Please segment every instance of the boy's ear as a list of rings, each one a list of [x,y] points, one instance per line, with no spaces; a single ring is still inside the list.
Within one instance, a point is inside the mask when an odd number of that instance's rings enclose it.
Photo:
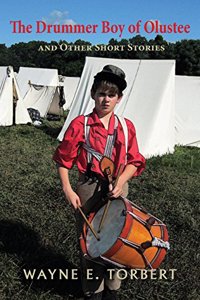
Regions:
[[[119,103],[121,100],[123,96],[123,93],[122,95],[118,97],[117,103]]]

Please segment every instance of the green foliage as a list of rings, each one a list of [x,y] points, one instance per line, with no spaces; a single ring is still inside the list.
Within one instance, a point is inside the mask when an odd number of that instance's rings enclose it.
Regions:
[[[121,46],[125,44],[126,48],[128,44],[132,45],[148,47],[151,50],[139,50],[127,51],[127,48],[123,51],[110,50],[104,51],[95,51],[94,47],[89,42],[78,39],[75,43],[70,43],[64,40],[60,40],[59,42],[53,41],[49,43],[42,41],[33,41],[26,43],[22,42],[7,48],[4,44],[0,44],[0,65],[12,65],[17,72],[20,66],[47,68],[58,68],[59,74],[67,76],[80,76],[83,68],[86,56],[126,59],[172,59],[176,60],[176,74],[181,75],[200,76],[200,40],[184,40],[174,43],[170,43],[164,40],[162,36],[158,35],[154,40],[148,40],[144,37],[138,35],[131,38],[118,41],[112,38],[107,44]],[[77,47],[82,45],[91,46],[91,49],[78,50],[74,50],[75,45]],[[165,46],[165,51],[155,50],[155,46]],[[54,50],[56,46],[58,50]],[[59,48],[61,44],[63,47]]]
[[[10,59],[9,52],[6,46],[4,45],[6,44],[0,44],[0,65],[2,66],[6,66],[10,65]]]
[[[176,45],[175,50],[177,58],[177,74],[180,75],[193,75],[200,76],[200,40],[195,41],[193,40],[182,40],[181,42],[177,42]]]
[[[0,175],[1,186],[0,197],[0,283],[0,300],[29,300],[77,299],[69,295],[81,295],[79,281],[42,279],[36,280],[26,280],[23,274],[23,269],[32,269],[43,270],[79,268],[79,256],[76,237],[75,221],[72,208],[65,202],[55,166],[52,160],[52,156],[58,144],[56,137],[64,121],[59,122],[45,122],[41,127],[25,126],[0,127],[1,144],[0,149],[1,170]],[[149,159],[146,170],[141,176],[131,181],[129,188],[129,199],[138,205],[144,207],[151,213],[166,223],[169,231],[171,248],[161,268],[168,270],[173,268],[177,270],[174,281],[170,279],[154,280],[124,280],[119,293],[119,299],[157,299],[178,300],[187,299],[194,300],[198,299],[198,274],[199,222],[198,217],[200,193],[200,148],[177,147],[174,153]],[[77,171],[72,169],[71,179],[75,187]]]

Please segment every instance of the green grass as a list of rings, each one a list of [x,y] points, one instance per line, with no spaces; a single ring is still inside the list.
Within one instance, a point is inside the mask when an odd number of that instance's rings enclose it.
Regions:
[[[79,256],[76,237],[75,220],[71,208],[65,203],[56,169],[52,160],[52,156],[58,144],[56,137],[62,125],[62,122],[46,122],[42,127],[26,126],[0,127],[0,159],[1,163],[0,176],[1,187],[0,192],[0,300],[26,300],[76,299],[80,293],[80,281],[54,280],[26,280],[23,275],[23,268],[32,269],[79,268]],[[174,154],[157,157],[148,160],[146,170],[143,175],[133,180],[130,185],[128,198],[140,206],[144,207],[167,224],[170,237],[171,248],[161,268],[168,270],[174,268],[177,272],[174,280],[169,279],[165,280],[124,280],[119,293],[119,299],[154,299],[158,300],[169,299],[184,299],[195,300],[200,299],[198,293],[198,278],[199,218],[200,180],[200,148],[177,147]],[[75,186],[76,169],[72,173],[72,181]]]

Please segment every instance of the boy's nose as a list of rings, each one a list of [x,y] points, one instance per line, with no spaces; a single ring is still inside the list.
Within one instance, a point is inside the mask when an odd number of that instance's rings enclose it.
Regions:
[[[105,101],[109,101],[110,99],[108,95],[105,95],[104,97]]]

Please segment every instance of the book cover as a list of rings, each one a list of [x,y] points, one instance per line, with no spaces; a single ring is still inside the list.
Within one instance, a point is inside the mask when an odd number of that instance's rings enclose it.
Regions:
[[[117,294],[118,299],[186,299],[195,300],[199,298],[198,283],[198,274],[199,190],[199,153],[200,137],[199,104],[200,74],[199,1],[143,1],[139,4],[135,1],[77,1],[28,1],[21,0],[1,3],[0,34],[0,157],[1,161],[0,216],[0,299],[24,300],[29,299],[83,299],[80,271],[80,254],[76,232],[74,211],[65,201],[55,165],[51,159],[71,120],[79,114],[88,114],[94,108],[90,95],[90,90],[94,75],[108,64],[116,65],[125,71],[128,85],[123,96],[123,100],[117,108],[117,113],[131,120],[136,126],[138,141],[141,153],[147,158],[147,165],[144,174],[130,181],[128,200],[164,222],[168,231],[170,248],[158,270],[128,269],[119,263],[117,275],[123,284]],[[77,169],[71,172],[72,185],[75,189],[77,178]],[[88,282],[93,275],[92,270],[88,270]]]

